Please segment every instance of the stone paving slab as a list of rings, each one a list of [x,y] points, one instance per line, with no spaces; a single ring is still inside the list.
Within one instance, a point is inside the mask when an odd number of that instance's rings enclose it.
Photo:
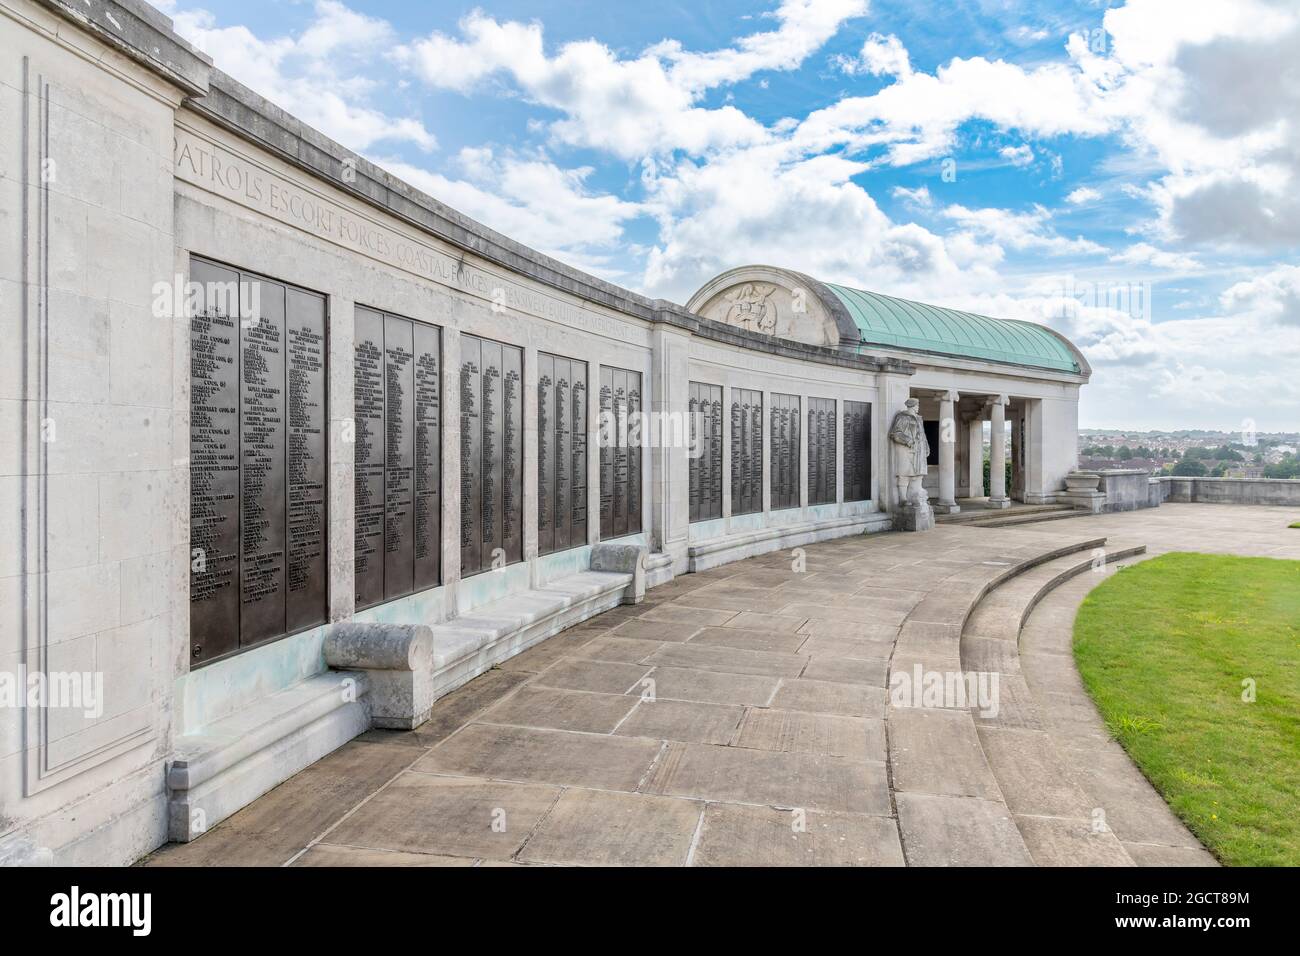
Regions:
[[[793,653],[801,648],[808,638],[802,633],[784,633],[773,630],[757,630],[746,628],[726,626],[704,628],[691,637],[690,643],[697,645],[714,645],[722,647],[781,653]]]
[[[771,702],[771,706],[790,710],[858,717],[883,717],[885,704],[885,693],[883,688],[833,681],[797,679],[783,680]]]
[[[689,640],[701,630],[703,625],[695,623],[678,621],[674,622],[635,619],[622,623],[607,634],[612,637],[665,642],[679,642]]]
[[[900,832],[908,866],[1026,866],[1034,863],[1015,823],[1003,803],[974,797],[898,792],[896,796]]]
[[[572,656],[579,659],[597,660],[621,663],[640,663],[656,651],[665,646],[667,642],[617,637],[611,633],[597,638],[576,651]]]
[[[325,835],[325,842],[376,849],[477,858],[510,859],[562,793],[559,787],[412,772],[404,773]]]
[[[745,704],[768,705],[779,686],[781,679],[768,676],[726,673],[665,666],[657,666],[650,675],[654,683],[653,695],[659,698],[722,704]]]
[[[534,681],[536,685],[562,689],[579,690],[611,694],[624,694],[637,687],[641,680],[652,670],[650,666],[639,664],[625,664],[599,660],[585,660],[563,659],[538,675]]]
[[[885,765],[822,754],[788,753],[670,742],[645,783],[644,792],[734,803],[753,803],[783,807],[889,815],[891,811]]]
[[[807,619],[807,616],[784,613],[770,613],[754,611],[741,611],[725,624],[729,627],[773,632],[780,634],[794,634],[799,631]]]
[[[296,867],[474,867],[478,861],[474,858],[418,853],[410,853],[361,847],[339,846],[320,842],[310,848],[291,864]]]
[[[731,673],[793,678],[799,676],[809,662],[808,658],[793,654],[775,653],[721,646],[699,645],[693,641],[688,643],[665,645],[645,660],[648,664],[693,668]]]
[[[731,742],[745,712],[742,706],[683,701],[659,698],[652,700],[640,700],[635,709],[614,731],[621,735],[674,741],[725,745]]]
[[[468,726],[420,758],[413,769],[426,772],[629,791],[635,791],[662,747],[658,741],[561,731],[499,726],[475,723]]]
[[[636,704],[636,700],[627,696],[556,689],[551,687],[530,685],[521,688],[513,695],[482,714],[478,720],[489,723],[604,734],[611,733],[628,715]]]
[[[891,818],[868,815],[806,811],[802,814],[770,807],[713,803],[707,805],[693,863],[697,866],[902,866],[904,862],[896,825]]]
[[[1001,801],[1001,791],[985,757],[970,714],[966,711],[892,707],[889,712],[888,726],[893,783],[896,790],[936,794],[979,797]]]
[[[1084,792],[1060,755],[1050,735],[1042,731],[986,727],[976,723],[979,740],[1008,807],[1013,813],[1081,819],[1089,819],[1096,804]]]
[[[840,756],[883,763],[887,758],[883,720],[750,707],[745,713],[734,745],[744,748]]]
[[[869,686],[886,687],[888,667],[887,661],[815,655],[808,660],[801,676],[807,679],[871,685]]]
[[[727,610],[712,610],[669,603],[659,605],[642,616],[641,620],[698,626],[719,626],[727,623],[741,614],[746,613]]]
[[[525,862],[604,866],[680,866],[686,864],[700,819],[702,805],[694,801],[640,794],[630,794],[571,789],[564,791],[517,858]]]
[[[1133,859],[1112,832],[1095,829],[1092,819],[1066,819],[1051,817],[1016,815],[1015,822],[1035,863],[1040,866],[1134,866]]]
[[[983,628],[980,621],[1017,613],[1016,576],[971,605],[985,585],[1022,560],[1104,535],[1160,548],[1216,549],[1300,557],[1300,536],[1279,540],[1275,509],[1168,506],[1154,511],[1003,530],[944,525],[923,535],[881,534],[808,545],[800,573],[784,551],[677,579],[651,591],[645,604],[615,608],[494,668],[435,704],[430,720],[415,731],[372,731],[298,775],[190,845],[168,848],[148,861],[156,864],[285,863],[300,865],[494,866],[575,864],[762,865],[971,865],[1049,863],[1213,864],[1106,733],[1073,670],[1069,634],[1076,603],[1096,579],[1069,581],[1038,605],[1022,636],[1019,679],[997,640],[1014,620]],[[964,643],[968,664],[997,668],[1002,680],[999,718],[987,722],[966,712],[886,710],[888,666],[961,670]],[[1093,811],[1101,809],[1111,830],[1095,831]]]

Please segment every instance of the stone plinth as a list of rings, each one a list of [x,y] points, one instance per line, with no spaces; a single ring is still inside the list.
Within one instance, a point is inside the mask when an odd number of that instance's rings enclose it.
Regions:
[[[918,505],[909,503],[899,505],[894,515],[893,528],[897,531],[923,531],[933,528],[935,523],[933,513],[928,504]]]

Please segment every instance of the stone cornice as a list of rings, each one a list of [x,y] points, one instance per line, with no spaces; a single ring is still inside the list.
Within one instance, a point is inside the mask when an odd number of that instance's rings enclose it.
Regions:
[[[212,65],[211,59],[175,33],[171,19],[141,0],[35,0],[40,4],[79,26],[106,44],[153,71],[189,95],[198,96],[207,93]]]

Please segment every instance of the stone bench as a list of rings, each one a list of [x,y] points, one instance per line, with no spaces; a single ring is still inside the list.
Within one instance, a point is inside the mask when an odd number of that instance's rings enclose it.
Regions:
[[[319,674],[265,697],[196,732],[176,737],[174,758],[167,770],[169,797],[169,839],[178,842],[190,842],[261,795],[371,727],[367,674],[351,671],[336,671]]]
[[[432,625],[423,624],[338,622],[330,627],[325,642],[326,663],[332,668],[364,671],[369,679],[372,722],[375,727],[410,730],[427,720],[434,702],[485,671],[566,628],[619,605],[640,603],[645,594],[647,548],[640,545],[601,544],[593,548],[590,569],[481,606],[448,622]]]

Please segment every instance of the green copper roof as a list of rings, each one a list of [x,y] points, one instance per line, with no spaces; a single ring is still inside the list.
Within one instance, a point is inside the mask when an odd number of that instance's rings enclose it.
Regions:
[[[1081,370],[1074,354],[1063,340],[1045,327],[1025,321],[998,319],[825,283],[847,309],[860,332],[862,343],[933,352],[1077,373]]]

